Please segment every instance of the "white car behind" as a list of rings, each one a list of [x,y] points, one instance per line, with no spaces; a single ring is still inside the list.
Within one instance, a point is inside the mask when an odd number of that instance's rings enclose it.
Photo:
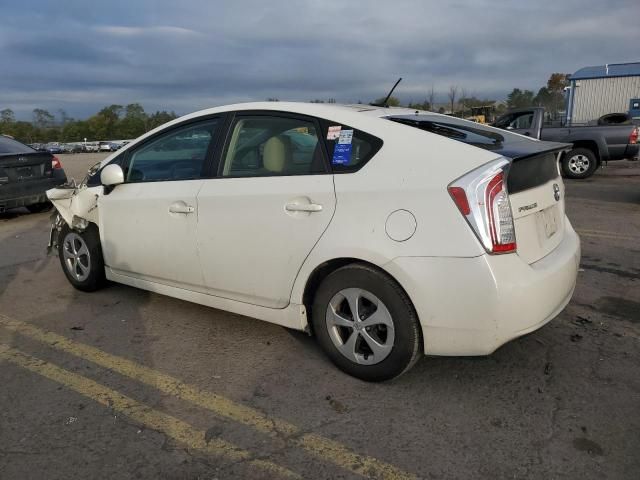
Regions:
[[[409,369],[421,355],[486,355],[509,340],[535,330],[554,318],[570,300],[575,285],[580,255],[579,240],[564,212],[564,188],[557,166],[557,154],[566,146],[543,142],[440,115],[408,110],[279,102],[234,105],[201,111],[173,121],[133,141],[95,167],[78,189],[48,192],[59,213],[52,234],[65,275],[76,288],[88,291],[101,287],[106,279],[313,333],[334,364],[352,375],[372,382],[392,378]]]

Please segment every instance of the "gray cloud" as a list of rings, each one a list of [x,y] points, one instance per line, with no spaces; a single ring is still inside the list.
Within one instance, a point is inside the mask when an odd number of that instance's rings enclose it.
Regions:
[[[30,0],[0,7],[0,108],[11,107],[26,119],[33,108],[63,109],[80,118],[107,104],[141,102],[147,110],[172,109],[182,113],[218,104],[275,97],[297,101],[331,97],[343,101],[369,101],[384,94],[399,75],[405,78],[397,93],[404,100],[421,100],[433,84],[443,102],[449,85],[456,84],[473,95],[503,98],[513,87],[536,89],[543,85],[551,72],[573,72],[582,66],[636,60],[635,23],[637,0],[577,0],[524,2],[477,0],[444,2],[408,0],[394,2],[372,1],[259,1],[255,0],[174,2],[151,0],[101,2]]]

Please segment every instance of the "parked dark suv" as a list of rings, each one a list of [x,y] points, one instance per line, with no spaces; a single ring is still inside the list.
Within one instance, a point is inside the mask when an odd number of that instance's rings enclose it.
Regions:
[[[0,212],[13,208],[24,206],[33,213],[40,212],[48,209],[50,205],[45,194],[46,190],[59,186],[67,181],[65,173],[59,160],[50,153],[38,151],[11,138],[0,135]]]

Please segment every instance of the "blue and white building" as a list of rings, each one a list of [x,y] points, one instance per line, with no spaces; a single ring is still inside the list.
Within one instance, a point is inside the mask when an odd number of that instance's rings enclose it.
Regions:
[[[635,63],[629,63],[609,64],[582,68],[570,76],[570,84],[568,88],[567,111],[567,122],[575,124],[586,123],[593,121],[606,114],[628,112],[634,117],[640,117],[640,62]]]

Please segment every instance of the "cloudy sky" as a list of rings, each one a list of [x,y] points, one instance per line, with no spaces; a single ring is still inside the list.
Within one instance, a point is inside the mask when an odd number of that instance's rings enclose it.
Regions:
[[[56,114],[60,108],[76,118],[83,118],[110,104],[142,103],[147,111],[166,109],[182,113],[226,103],[276,97],[284,101],[334,97],[341,102],[367,102],[383,95],[400,75],[404,79],[397,92],[401,100],[421,101],[432,85],[444,102],[449,85],[456,84],[472,95],[502,98],[514,87],[537,90],[553,71],[571,73],[584,66],[640,60],[638,20],[640,13],[639,0],[437,0],[396,0],[392,1],[328,0],[216,0],[109,0],[0,0],[0,108],[12,108],[20,118],[29,119],[32,108],[43,107]]]

